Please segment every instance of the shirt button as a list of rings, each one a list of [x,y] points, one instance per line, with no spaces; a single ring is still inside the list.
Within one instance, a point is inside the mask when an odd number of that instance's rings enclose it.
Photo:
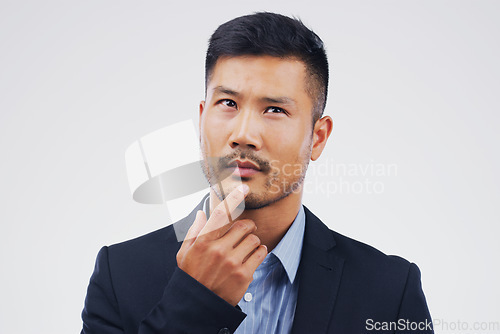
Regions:
[[[220,329],[218,333],[221,334],[230,334],[230,330],[227,328],[223,328],[221,329]]]
[[[244,299],[246,302],[250,302],[251,301],[253,297],[251,293],[247,292],[249,293],[247,293],[244,295]]]

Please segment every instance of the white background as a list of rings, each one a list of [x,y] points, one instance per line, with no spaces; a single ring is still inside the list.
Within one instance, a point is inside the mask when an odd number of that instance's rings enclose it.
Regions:
[[[0,0],[0,194],[0,333],[76,333],[81,329],[80,315],[98,248],[134,237],[169,224],[169,215],[165,207],[133,203],[128,186],[124,161],[125,148],[139,137],[174,122],[197,117],[198,104],[204,94],[204,56],[209,36],[219,24],[237,16],[264,9],[299,17],[325,40],[331,66],[331,83],[327,112],[335,121],[335,129],[321,159],[314,164],[397,165],[397,175],[308,175],[309,182],[334,182],[341,177],[350,184],[369,180],[383,183],[382,193],[338,191],[334,193],[307,191],[303,202],[334,230],[374,246],[389,254],[398,254],[418,264],[432,317],[450,322],[500,321],[499,221],[499,145],[500,1],[248,1],[243,4],[232,1],[14,1]]]

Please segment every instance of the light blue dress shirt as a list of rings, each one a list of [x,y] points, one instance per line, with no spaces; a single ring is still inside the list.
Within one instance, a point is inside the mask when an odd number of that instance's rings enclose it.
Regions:
[[[258,334],[262,333],[269,334],[290,334],[293,322],[299,285],[297,274],[302,249],[305,226],[305,213],[302,205],[293,223],[279,243],[266,257],[253,275],[253,280],[238,305],[247,315],[234,334]],[[208,196],[204,206],[204,211],[208,214]]]

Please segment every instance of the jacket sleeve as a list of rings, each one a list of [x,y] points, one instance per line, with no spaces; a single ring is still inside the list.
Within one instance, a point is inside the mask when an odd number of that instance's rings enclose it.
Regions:
[[[234,307],[176,266],[160,300],[141,323],[137,325],[139,334],[166,334],[195,333],[200,334],[233,333],[246,316],[238,306]],[[103,247],[98,254],[94,271],[91,277],[82,314],[83,326],[81,334],[119,334],[131,332],[124,327],[120,314],[119,305],[115,294],[109,261],[108,247]]]
[[[90,280],[85,301],[84,309],[82,313],[83,327],[81,334],[121,334],[125,332],[121,326],[121,320],[119,312],[118,305],[112,284],[109,268],[108,259],[108,247],[103,247],[99,252],[96,261],[95,268]]]
[[[399,310],[398,321],[398,331],[395,333],[407,333],[430,334],[434,333],[433,328],[432,321],[421,285],[421,276],[419,268],[412,262],[410,266],[405,288],[401,303]]]
[[[139,334],[152,334],[163,333],[167,334],[190,333],[210,334],[223,333],[233,333],[244,319],[246,316],[239,307],[234,307],[230,304],[180,269],[177,266],[168,284],[165,289],[162,299],[143,321],[139,329]]]

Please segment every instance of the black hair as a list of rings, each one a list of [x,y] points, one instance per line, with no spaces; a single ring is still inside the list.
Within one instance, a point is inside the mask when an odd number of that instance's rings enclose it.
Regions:
[[[326,54],[322,40],[313,31],[308,28],[298,19],[270,12],[259,12],[239,17],[220,25],[210,38],[205,63],[205,87],[207,87],[210,77],[218,59],[222,57],[232,57],[250,55],[266,55],[284,58],[294,58],[304,63],[309,77],[306,83],[307,91],[313,100],[314,105],[312,114],[313,124],[322,116],[326,104],[329,74]]]

